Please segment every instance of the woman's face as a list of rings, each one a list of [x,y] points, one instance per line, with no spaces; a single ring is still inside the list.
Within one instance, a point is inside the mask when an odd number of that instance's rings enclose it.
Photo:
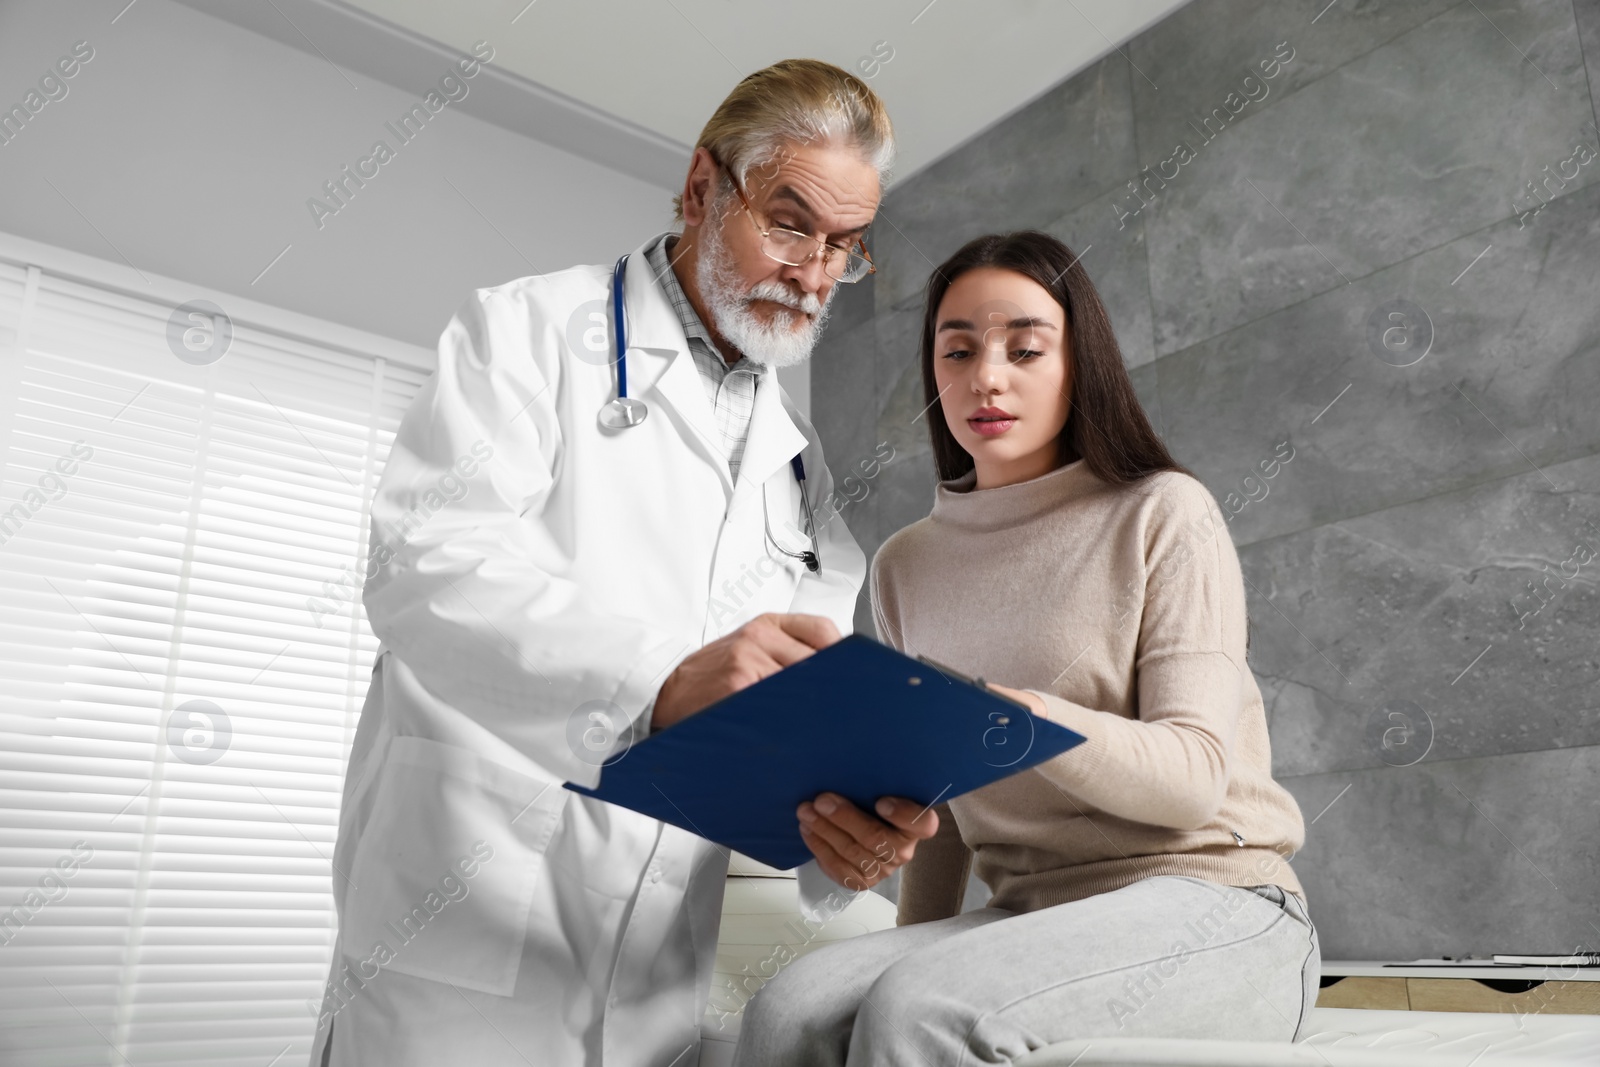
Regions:
[[[943,414],[957,442],[973,457],[979,490],[1042,476],[1060,465],[1056,441],[1070,413],[1071,356],[1064,309],[1046,289],[1026,275],[1007,269],[984,266],[964,273],[945,292],[935,317],[933,363]]]

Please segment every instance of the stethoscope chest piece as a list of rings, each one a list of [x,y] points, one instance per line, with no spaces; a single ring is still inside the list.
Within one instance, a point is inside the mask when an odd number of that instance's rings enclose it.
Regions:
[[[610,401],[601,408],[598,418],[601,425],[611,429],[621,429],[637,425],[645,419],[648,413],[647,405],[638,399],[623,397]]]

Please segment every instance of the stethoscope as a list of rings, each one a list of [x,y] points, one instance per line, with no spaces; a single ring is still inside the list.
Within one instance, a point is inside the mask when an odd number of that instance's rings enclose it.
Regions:
[[[606,403],[598,414],[599,424],[610,429],[619,430],[638,425],[647,417],[648,409],[644,401],[626,396],[626,372],[625,359],[627,347],[623,290],[625,265],[629,254],[624,254],[615,264],[612,280],[612,310],[618,353],[616,361],[618,397]],[[806,486],[806,478],[801,456],[797,454],[789,461],[801,490],[806,509],[811,550],[795,553],[778,544],[771,534],[765,491],[762,495],[766,539],[783,554],[802,561],[812,573],[820,573],[820,557],[815,520]]]

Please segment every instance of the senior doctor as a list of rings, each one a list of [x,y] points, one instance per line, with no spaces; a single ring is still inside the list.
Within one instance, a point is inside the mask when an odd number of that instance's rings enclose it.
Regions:
[[[685,228],[647,240],[620,263],[581,266],[475,291],[442,332],[438,367],[402,420],[371,509],[373,562],[363,601],[381,647],[352,747],[333,864],[340,927],[311,1062],[335,1067],[450,1063],[694,1067],[713,968],[728,853],[669,824],[562,789],[564,779],[591,786],[630,745],[850,633],[866,560],[829,500],[833,484],[815,431],[780,387],[774,369],[808,357],[836,287],[869,270],[861,237],[874,216],[893,145],[880,100],[854,76],[817,60],[787,60],[743,79],[703,129],[675,210]],[[803,905],[867,888],[900,866],[937,827],[936,816],[902,800],[883,819],[844,803],[830,815],[806,802],[797,811],[816,859],[800,869]],[[622,292],[625,358],[618,361],[613,278]],[[440,487],[468,491],[441,505]],[[642,402],[645,417],[617,413]]]

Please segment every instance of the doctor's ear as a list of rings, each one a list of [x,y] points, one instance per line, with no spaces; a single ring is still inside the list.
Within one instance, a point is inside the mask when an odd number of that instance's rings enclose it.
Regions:
[[[712,220],[712,210],[725,210],[725,207],[714,206],[719,182],[719,169],[708,150],[701,146],[695,150],[686,179],[682,202],[685,225],[699,227]]]

